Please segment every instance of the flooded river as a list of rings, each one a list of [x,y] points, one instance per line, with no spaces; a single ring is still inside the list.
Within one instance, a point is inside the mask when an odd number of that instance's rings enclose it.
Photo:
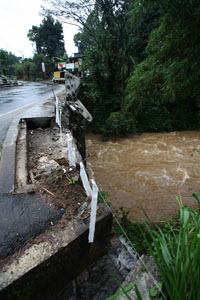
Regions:
[[[200,193],[200,131],[189,131],[187,132],[176,132],[161,134],[145,134],[103,142],[100,136],[91,134],[86,135],[87,151],[91,153],[91,157],[88,161],[87,166],[90,174],[97,182],[101,190],[108,192],[109,196],[107,199],[111,202],[114,210],[122,207],[126,210],[130,211],[130,219],[139,221],[143,219],[144,215],[141,208],[143,207],[149,216],[154,220],[164,219],[176,214],[178,210],[178,205],[175,197],[180,193],[183,203],[189,206],[196,206],[196,200],[192,198],[192,193]]]

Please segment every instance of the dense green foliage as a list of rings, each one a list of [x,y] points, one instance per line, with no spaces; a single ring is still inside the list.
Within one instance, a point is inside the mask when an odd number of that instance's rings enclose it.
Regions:
[[[46,15],[50,13],[61,20],[77,25],[81,28],[74,40],[81,53],[85,55],[83,70],[87,70],[81,95],[82,99],[94,117],[93,129],[97,132],[121,134],[132,132],[150,131],[155,132],[177,130],[198,129],[200,125],[199,116],[200,110],[199,81],[200,77],[199,66],[200,62],[199,58],[200,44],[199,28],[200,22],[200,2],[196,0],[168,0],[164,1],[142,0],[83,0],[79,1],[51,0],[45,0],[48,6],[43,10]]]
[[[22,62],[15,65],[15,72],[18,79],[29,80],[34,80],[38,81],[53,77],[52,76],[52,74],[54,67],[54,62],[43,54],[36,54],[32,57],[34,58],[24,59]],[[45,72],[46,73],[42,72],[42,68],[41,65],[43,61],[45,64]]]
[[[55,22],[53,18],[52,17],[48,15],[47,17],[43,19],[42,24],[41,23],[39,27],[35,26],[32,26],[32,29],[30,29],[27,36],[29,40],[35,42],[36,46],[36,53],[39,54],[43,54],[48,57],[51,58],[64,55],[65,51],[64,42],[63,29],[61,23],[57,21]]]
[[[135,11],[135,16],[142,14],[144,9],[151,10],[153,5],[153,7],[161,10],[160,26],[156,30],[152,31],[146,51],[148,57],[136,67],[135,71],[130,78],[128,82],[126,100],[124,104],[124,109],[132,113],[138,122],[139,129],[144,130],[157,131],[177,129],[191,129],[199,127],[199,113],[200,103],[198,82],[200,78],[198,53],[200,50],[200,38],[198,33],[198,29],[200,24],[200,5],[198,1],[178,1],[170,0],[160,4],[150,1],[142,6],[136,6]]]
[[[178,226],[174,227],[171,226],[171,230],[167,232],[158,226],[151,224],[146,224],[146,229],[150,237],[150,240],[146,239],[146,230],[144,236],[150,252],[154,259],[161,275],[164,286],[164,293],[168,300],[180,300],[184,299],[187,300],[200,299],[199,287],[200,273],[200,217],[199,210],[182,206],[178,198],[180,204],[179,215],[179,222]],[[194,194],[195,197],[200,204],[200,194]],[[143,234],[143,229],[141,231]]]
[[[81,27],[80,31],[74,38],[75,43],[78,47],[79,51],[85,56],[84,61],[83,70],[87,71],[83,83],[84,83],[81,95],[81,99],[91,112],[94,118],[93,129],[98,132],[121,133],[130,132],[134,131],[135,127],[130,115],[126,113],[121,117],[122,104],[127,80],[134,69],[135,64],[141,61],[145,56],[144,49],[147,43],[148,36],[152,29],[158,25],[156,21],[158,14],[153,11],[147,16],[144,14],[136,23],[135,28],[132,24],[132,11],[134,7],[134,1],[130,0],[121,0],[117,1],[113,0],[95,0],[69,1],[45,0],[51,5],[50,8],[45,10],[46,14],[51,13],[62,20],[64,19]],[[148,29],[143,32],[144,23]]]
[[[5,51],[7,50],[0,49],[0,74],[2,74],[8,76],[13,76],[14,74],[14,64],[19,62],[21,58],[20,58],[16,56],[13,53],[9,52]]]
[[[114,221],[114,229],[119,236],[126,234],[125,238],[129,238],[135,249],[140,255],[145,253],[153,257],[161,276],[162,286],[163,287],[159,299],[179,300],[200,299],[199,289],[200,271],[200,213],[199,208],[188,208],[187,206],[183,206],[179,197],[176,198],[179,203],[179,214],[167,222],[162,222],[159,224],[152,223],[145,211],[146,222],[142,224],[138,223],[132,223],[128,217],[129,212],[126,212],[122,207],[117,214],[121,227]],[[198,202],[200,208],[200,194],[192,194]]]
[[[39,81],[50,78],[52,77],[54,68],[54,57],[59,56],[66,56],[64,45],[63,34],[63,29],[61,24],[57,21],[55,22],[53,18],[48,16],[42,20],[42,24],[38,27],[36,26],[32,26],[27,35],[30,40],[36,43],[36,51],[33,58],[26,58],[18,63],[14,65],[15,73],[18,79],[29,80],[34,80]],[[42,72],[42,63],[46,64],[45,65],[45,72]]]
[[[28,58],[22,59],[21,57],[17,57],[13,54],[2,49],[0,49],[0,74],[9,75],[7,76],[16,75],[17,79],[28,80],[33,80],[40,81],[46,79],[48,79],[52,77],[55,64],[55,57],[57,56],[66,58],[67,56],[65,51],[64,42],[63,30],[62,26],[60,22],[54,20],[51,16],[47,16],[42,22],[39,27],[33,26],[29,31],[27,36],[31,42],[35,42],[36,46],[36,52],[32,58]],[[42,72],[42,63],[46,64],[45,65],[45,72]]]
[[[148,131],[155,132],[178,130],[199,129],[200,125],[200,93],[199,89],[200,69],[200,62],[199,58],[200,46],[199,28],[200,24],[200,1],[174,0],[159,1],[147,0],[75,0],[71,1],[59,0],[45,0],[48,6],[43,10],[46,16],[39,27],[34,26],[29,30],[28,38],[36,44],[36,52],[33,59],[26,59],[15,66],[18,78],[39,80],[50,76],[53,71],[52,57],[64,56],[65,51],[64,46],[62,25],[59,21],[55,21],[50,15],[54,16],[58,19],[77,25],[80,29],[73,39],[84,59],[83,68],[84,75],[80,98],[94,117],[93,131],[108,134],[122,134]],[[9,61],[13,64],[18,62],[16,57],[1,49],[0,56],[1,69],[5,75],[13,72],[13,67],[9,67]],[[45,62],[47,72],[44,75],[41,71],[41,62]]]
[[[149,34],[156,25],[157,14],[153,12],[147,17],[145,14],[138,19],[134,27],[132,23],[132,19],[133,1],[96,1],[96,5],[93,12],[89,15],[81,33],[75,36],[76,43],[86,56],[84,60],[84,68],[89,71],[89,75],[85,79],[88,89],[83,89],[82,97],[89,108],[94,117],[94,122],[93,129],[97,132],[102,132],[108,134],[118,134],[136,131],[136,127],[131,114],[127,111],[124,111],[122,106],[127,79],[134,69],[135,65],[145,57],[145,48]],[[142,29],[145,23],[148,28],[145,32]]]

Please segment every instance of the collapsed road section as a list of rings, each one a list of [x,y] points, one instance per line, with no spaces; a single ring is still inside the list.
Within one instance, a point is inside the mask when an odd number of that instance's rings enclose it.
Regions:
[[[5,191],[5,185],[1,183],[0,200],[1,212],[0,225],[2,229],[0,235],[0,281],[1,299],[17,299],[16,294],[20,296],[21,291],[31,283],[34,287],[34,295],[30,295],[30,299],[48,299],[48,292],[51,296],[64,284],[71,281],[76,276],[90,263],[96,260],[107,252],[112,224],[112,217],[110,213],[102,204],[98,204],[95,225],[95,233],[93,243],[87,242],[91,223],[90,217],[92,193],[84,189],[83,179],[80,175],[80,164],[83,159],[80,152],[84,155],[84,146],[78,138],[78,130],[76,124],[70,124],[71,116],[70,105],[74,113],[86,114],[90,120],[92,118],[77,99],[76,88],[73,92],[73,79],[69,73],[70,77],[66,89],[68,104],[65,101],[63,118],[66,122],[62,122],[61,113],[63,112],[58,102],[56,113],[56,118],[52,116],[36,116],[32,118],[25,115],[19,120],[14,133],[7,137],[7,145],[12,149],[12,168],[8,165],[11,161],[1,162],[0,169],[3,173],[2,165],[12,172],[9,182],[10,186]],[[69,131],[70,125],[75,128],[76,140],[73,136],[73,130]],[[75,96],[74,106],[72,100]],[[72,91],[70,97],[68,91]],[[68,123],[69,127],[63,126]],[[2,173],[0,178],[4,178]],[[56,289],[56,281],[58,284]]]

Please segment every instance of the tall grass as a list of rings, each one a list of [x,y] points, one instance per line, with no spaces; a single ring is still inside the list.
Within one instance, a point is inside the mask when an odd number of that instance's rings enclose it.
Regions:
[[[148,246],[150,253],[153,257],[161,275],[165,289],[167,293],[167,298],[171,300],[200,300],[200,217],[199,210],[182,206],[178,197],[179,205],[179,226],[174,227],[167,233],[161,228],[150,223],[146,223],[146,228],[150,236],[151,242],[147,239],[142,228],[141,231]],[[194,195],[199,202],[199,195]]]
[[[199,203],[199,209],[184,207],[179,197],[176,198],[179,203],[179,215],[173,219],[163,225],[159,226],[152,223],[144,211],[148,221],[143,224],[137,223],[137,228],[133,230],[139,229],[143,237],[143,247],[147,248],[145,252],[149,253],[153,257],[161,276],[162,283],[159,283],[160,288],[156,288],[156,296],[158,296],[161,290],[159,300],[200,300],[200,194],[192,194]],[[137,299],[143,300],[136,283],[131,283],[133,284],[123,289],[119,283],[121,290],[107,299],[116,299],[123,294],[130,300],[128,293],[132,288],[135,288]],[[127,223],[129,214],[122,209],[122,223]],[[151,292],[154,287],[148,291],[151,299],[155,299]],[[142,240],[138,232],[137,233],[138,242],[136,238],[136,244]],[[133,229],[129,225],[128,230]],[[117,226],[117,233],[119,230]],[[122,232],[120,228],[120,235]],[[161,287],[163,287],[162,292]]]

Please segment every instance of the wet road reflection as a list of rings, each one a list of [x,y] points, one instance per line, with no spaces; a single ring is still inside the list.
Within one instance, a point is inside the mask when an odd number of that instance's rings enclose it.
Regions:
[[[52,92],[52,87],[53,86],[40,83],[27,83],[25,82],[23,86],[20,86],[8,88],[1,88],[0,91],[0,116],[13,110],[25,105],[30,104],[38,100],[40,96],[41,97],[47,94]]]
[[[8,129],[11,123],[13,118],[18,116],[22,110],[26,110],[29,107],[35,103],[39,103],[52,97],[53,97],[53,90],[52,85],[49,85],[41,83],[37,83],[23,82],[22,86],[11,87],[7,88],[0,88],[0,151]],[[64,87],[57,85],[59,86],[55,86],[55,91],[60,91]],[[0,153],[1,155],[1,150]]]

